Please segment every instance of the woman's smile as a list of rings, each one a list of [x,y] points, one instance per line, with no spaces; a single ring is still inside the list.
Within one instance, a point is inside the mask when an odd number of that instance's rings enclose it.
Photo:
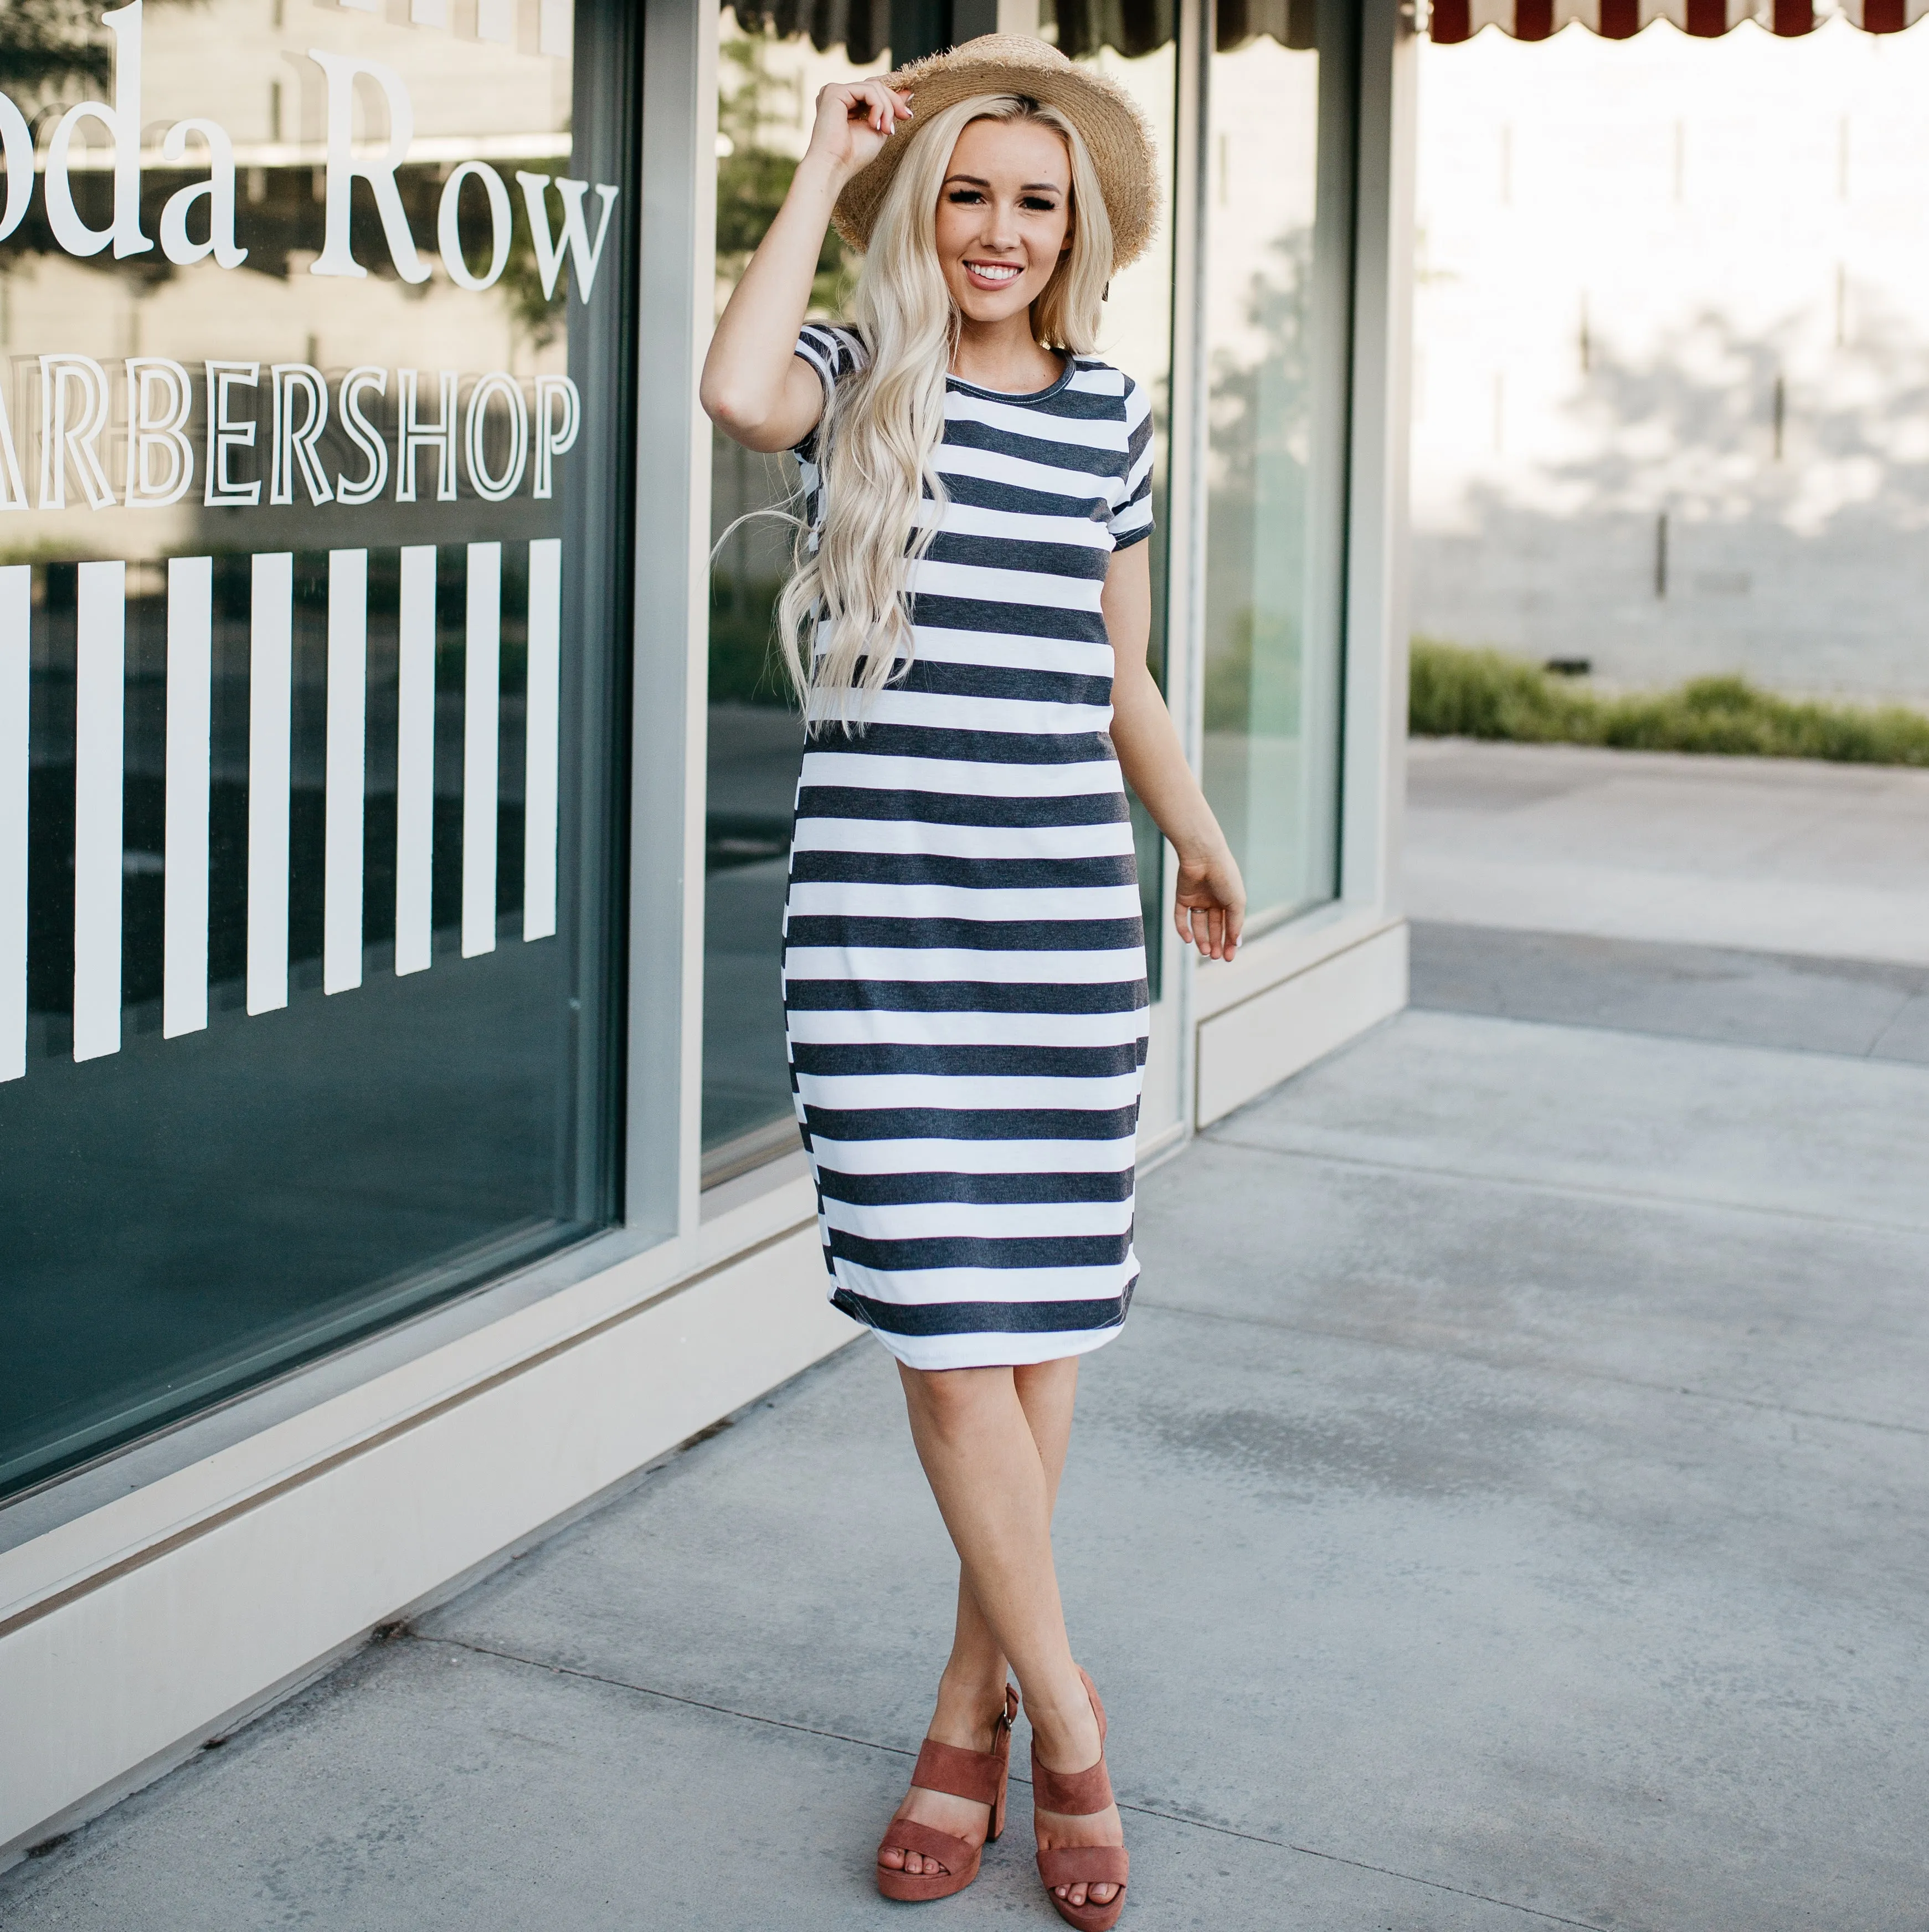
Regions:
[[[967,273],[974,280],[988,288],[1000,288],[1006,286],[1022,272],[1022,264],[1016,262],[998,262],[968,260],[964,265]]]

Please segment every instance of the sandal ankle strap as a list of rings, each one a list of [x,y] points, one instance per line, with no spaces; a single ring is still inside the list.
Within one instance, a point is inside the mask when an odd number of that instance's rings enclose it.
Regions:
[[[1102,1755],[1096,1764],[1082,1771],[1061,1774],[1042,1765],[1034,1749],[1031,1760],[1034,1804],[1040,1808],[1065,1815],[1080,1816],[1102,1812],[1114,1802],[1106,1762]]]
[[[915,1786],[988,1804],[995,1804],[1005,1778],[1009,1756],[1010,1733],[1018,1702],[1016,1690],[1008,1685],[1005,1707],[996,1722],[993,1749],[980,1752],[926,1738],[922,1745],[910,1782]]]
[[[914,1786],[988,1804],[995,1802],[1004,1769],[1005,1760],[996,1753],[971,1751],[928,1738],[922,1744],[910,1781]]]

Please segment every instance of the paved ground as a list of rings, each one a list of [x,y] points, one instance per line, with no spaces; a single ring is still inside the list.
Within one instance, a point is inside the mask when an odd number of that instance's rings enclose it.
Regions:
[[[1415,921],[1412,928],[1412,1004],[1419,1007],[1929,1064],[1929,968],[1448,924]]]
[[[1492,1932],[1539,1924],[1620,1932],[1929,1932],[1929,1737],[1920,1719],[1929,1611],[1929,969],[1894,937],[1929,900],[1928,794],[1888,776],[1430,746],[1415,770],[1415,1010],[1228,1120],[1144,1183],[1142,1291],[1124,1336],[1090,1361],[1059,1540],[1076,1637],[1114,1712],[1114,1764],[1137,1862],[1128,1926],[1279,1932]],[[626,1929],[830,1932],[908,1922],[868,1888],[869,1852],[908,1772],[949,1618],[946,1545],[908,1447],[889,1362],[862,1342],[669,1461],[615,1503],[0,1882],[8,1932],[233,1932],[299,1922],[356,1932]],[[1010,1834],[945,1926],[1054,1925],[1032,1878],[1022,1790]],[[1829,883],[1863,896],[1816,945],[1800,904]]]
[[[1912,1065],[1458,1014],[1412,1012],[1226,1122],[1145,1185],[1145,1285],[1125,1336],[1091,1360],[1062,1518],[1062,1557],[1077,1642],[1108,1696],[1137,1871],[1130,1924],[1336,1932],[1487,1932],[1538,1924],[1672,1932],[1923,1932],[1929,1742],[1920,1720],[1929,1551],[1929,1072]],[[0,1883],[0,1924],[151,1932],[310,1924],[342,1928],[852,1928],[904,1922],[868,1889],[869,1849],[908,1773],[946,1622],[946,1546],[908,1448],[888,1362],[867,1342],[832,1360],[509,1570]],[[1033,1888],[1022,1792],[1012,1832],[946,1925],[1056,1924]]]
[[[1929,966],[1929,771],[1446,740],[1416,740],[1412,748],[1406,886],[1408,909],[1420,920],[1670,944]]]

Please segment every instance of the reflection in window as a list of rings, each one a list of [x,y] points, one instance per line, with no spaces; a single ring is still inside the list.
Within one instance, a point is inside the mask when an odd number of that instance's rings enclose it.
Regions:
[[[794,1144],[778,968],[788,838],[802,742],[788,694],[770,649],[772,608],[790,556],[790,532],[776,518],[740,523],[748,511],[790,507],[796,470],[790,458],[756,456],[718,434],[713,440],[712,590],[703,1135],[706,1179],[719,1180]],[[722,15],[718,230],[718,312],[776,212],[808,138],[817,91],[826,82],[889,70],[887,0],[754,7],[748,1]],[[1171,386],[1172,274],[1172,160],[1176,136],[1177,53],[1172,0],[1144,5],[1052,8],[1048,0],[1040,12],[1042,35],[1121,84],[1144,110],[1159,146],[1165,210],[1148,254],[1112,281],[1100,352],[1144,384],[1154,396],[1155,435],[1153,667],[1162,681],[1166,645],[1168,521],[1166,452]],[[1163,843],[1148,814],[1135,802],[1134,815],[1152,988],[1160,986]],[[827,238],[813,296],[814,314],[841,313],[854,265],[834,234]]]
[[[1210,74],[1206,192],[1208,241],[1204,312],[1210,377],[1206,621],[1204,646],[1204,778],[1207,793],[1241,863],[1255,916],[1280,915],[1331,897],[1336,890],[1346,329],[1344,197],[1321,158],[1322,51],[1315,45],[1313,6],[1275,4],[1220,8]]]
[[[8,99],[44,130],[82,113],[22,190],[0,255],[0,1495],[26,1486],[607,1225],[617,1214],[614,868],[623,580],[635,51],[623,12],[543,8],[513,41],[482,34],[473,11],[418,28],[395,10],[168,8],[38,9],[68,24],[35,41],[7,14]],[[326,111],[330,86],[352,89],[370,143],[406,110],[417,144],[374,194],[346,187]],[[138,45],[145,154],[124,197],[81,102],[110,99]],[[168,161],[162,132],[212,122],[224,140]],[[560,176],[589,184],[584,247],[574,246]],[[350,269],[316,274],[334,248]]]
[[[1161,203],[1158,225],[1147,254],[1112,280],[1105,308],[1098,352],[1144,386],[1152,398],[1154,451],[1153,489],[1154,532],[1149,544],[1154,610],[1148,653],[1155,676],[1164,686],[1167,645],[1170,538],[1168,465],[1173,292],[1173,160],[1177,134],[1177,54],[1172,0],[1128,7],[1094,6],[1085,0],[1047,0],[1041,11],[1041,31],[1068,56],[1120,85],[1144,112],[1157,146]],[[1163,840],[1150,814],[1134,797],[1132,814],[1151,996],[1160,995],[1163,945]]]
[[[702,1144],[706,1180],[718,1181],[796,1144],[784,1046],[779,964],[788,850],[802,743],[800,721],[772,647],[773,605],[790,563],[792,529],[777,516],[742,519],[762,508],[794,511],[796,470],[792,458],[749,452],[718,431],[712,440],[712,561],[710,633]],[[716,308],[720,312],[781,202],[810,134],[817,92],[826,84],[889,68],[881,41],[889,5],[780,5],[757,10],[721,15]],[[812,301],[814,314],[841,311],[852,267],[834,232],[826,237]]]

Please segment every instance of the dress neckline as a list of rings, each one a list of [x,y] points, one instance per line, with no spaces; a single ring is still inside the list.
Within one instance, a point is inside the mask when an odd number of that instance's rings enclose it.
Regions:
[[[1077,358],[1067,353],[1063,356],[1064,367],[1058,377],[1052,383],[1039,390],[1021,392],[1006,392],[980,385],[947,371],[946,380],[948,386],[953,386],[976,395],[1018,406],[1039,402],[1055,395],[1067,385],[1076,371]]]

